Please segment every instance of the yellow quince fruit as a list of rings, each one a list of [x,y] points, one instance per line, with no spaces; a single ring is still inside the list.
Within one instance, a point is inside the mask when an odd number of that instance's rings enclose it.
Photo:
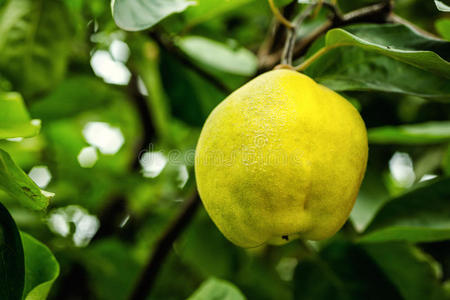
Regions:
[[[275,70],[260,75],[231,94],[213,110],[203,127],[197,146],[195,160],[195,171],[199,194],[208,213],[221,232],[231,241],[241,247],[255,247],[265,243],[282,244],[295,238],[318,240],[327,238],[335,234],[345,223],[354,204],[365,171],[368,155],[368,145],[366,128],[357,110],[341,96],[304,75],[291,70]]]

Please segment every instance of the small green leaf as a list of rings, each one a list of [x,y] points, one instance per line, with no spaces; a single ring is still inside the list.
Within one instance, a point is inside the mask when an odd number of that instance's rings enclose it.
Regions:
[[[5,207],[0,202],[0,299],[11,300],[21,300],[24,287],[25,270],[24,263],[24,254],[19,232],[14,221]]]
[[[33,136],[39,133],[41,121],[39,120],[31,120],[27,111],[22,97],[17,93],[9,92],[11,93],[0,93],[0,139],[20,137],[28,137]]]
[[[233,48],[227,45],[199,36],[189,36],[181,38],[177,41],[178,46],[188,55],[197,62],[211,68],[228,73],[245,76],[252,76],[256,71],[258,64],[257,58],[253,53],[243,47]]]
[[[1,149],[0,150],[0,188],[7,192],[10,196],[19,201],[22,205],[32,209],[39,210],[45,209],[48,205],[49,201],[53,196],[53,194],[43,191],[25,174],[21,168],[17,166],[8,153]]]
[[[437,31],[442,37],[448,41],[450,41],[450,19],[446,18],[440,18],[442,19],[438,19],[435,23],[435,26]]]
[[[226,281],[214,278],[210,278],[201,285],[187,300],[207,300],[211,299],[218,300],[246,300],[245,296],[232,284]]]
[[[45,300],[50,290],[53,283],[59,275],[59,264],[49,249],[43,244],[29,235],[22,232],[21,234],[25,257],[25,276],[24,300]]]
[[[389,201],[380,209],[375,217],[368,227],[364,235],[360,239],[361,242],[379,242],[400,240],[404,240],[414,242],[429,242],[450,239],[450,201],[447,200],[450,198],[450,176],[441,180],[430,183]]]
[[[445,12],[450,12],[450,6],[449,6],[445,4],[441,1],[436,0],[434,1],[436,6],[438,10]]]
[[[384,184],[383,179],[379,171],[376,170],[369,165],[365,175],[355,204],[351,212],[350,219],[358,232],[362,232],[368,225],[373,218],[377,211],[389,198],[388,192]]]
[[[369,244],[362,246],[366,251],[379,266],[394,285],[396,285],[404,300],[420,300],[424,299],[437,300],[445,299],[443,289],[439,281],[442,274],[439,268],[436,269],[437,263],[418,248],[409,244],[396,242]]]
[[[376,144],[430,144],[450,142],[450,121],[445,121],[441,122],[430,122],[418,124],[399,126],[387,126],[369,129],[368,134],[369,142]]]
[[[198,5],[190,7],[183,13],[186,17],[186,26],[191,27],[195,25],[206,21],[238,8],[243,5],[256,0],[235,0],[231,1],[215,0],[198,0]],[[281,5],[278,2],[277,5]]]
[[[190,6],[196,4],[196,1],[182,0],[112,0],[111,5],[113,17],[118,26],[125,30],[134,31],[144,30],[153,26],[168,16],[174,13],[178,13],[183,11]]]
[[[326,45],[344,44],[348,46],[356,46],[366,50],[375,51],[382,54],[424,70],[450,78],[450,63],[444,59],[450,59],[450,43],[442,40],[429,38],[420,34],[407,26],[396,24],[374,25],[368,25],[348,26],[345,30],[339,28],[330,30],[326,36]]]

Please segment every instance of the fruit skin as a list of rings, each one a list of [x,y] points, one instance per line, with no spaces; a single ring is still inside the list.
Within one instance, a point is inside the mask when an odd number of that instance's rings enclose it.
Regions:
[[[307,76],[291,70],[275,70],[263,74],[252,80],[231,94],[213,110],[203,127],[197,146],[195,160],[195,171],[199,194],[208,213],[221,232],[236,245],[247,248],[261,245],[265,243],[282,244],[297,237],[314,240],[325,239],[335,234],[346,221],[354,204],[366,168],[368,153],[367,133],[364,123],[356,109],[342,97],[329,89],[315,82]]]

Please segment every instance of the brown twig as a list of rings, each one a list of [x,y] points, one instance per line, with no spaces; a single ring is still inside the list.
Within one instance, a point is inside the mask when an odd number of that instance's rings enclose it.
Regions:
[[[288,31],[285,46],[283,50],[281,62],[281,64],[290,65],[292,65],[293,51],[296,39],[297,31],[299,27],[304,21],[310,15],[313,10],[315,6],[316,5],[310,5],[301,13],[295,19],[292,23],[294,26],[286,30]]]
[[[278,22],[277,22],[275,18],[274,17],[270,24],[270,28],[267,32],[266,35],[257,52],[257,56],[259,61],[260,61],[265,57],[270,54],[271,51],[274,44],[274,38],[279,26],[280,26]]]
[[[195,214],[200,202],[199,197],[196,191],[186,202],[184,206],[165,231],[161,236],[160,240],[158,241],[150,258],[139,278],[137,283],[129,299],[130,300],[145,300],[150,292],[165,259],[170,252],[173,243],[187,226]]]
[[[404,19],[397,15],[393,13],[392,13],[389,18],[390,21],[394,23],[402,24],[411,28],[423,35],[432,38],[437,39],[441,39],[441,38],[419,27],[405,19]]]
[[[385,23],[390,21],[389,17],[392,9],[392,4],[389,0],[384,2],[372,5],[353,11],[341,16],[335,12],[330,20],[327,21],[295,45],[293,57],[296,58],[304,54],[311,44],[319,37],[330,29],[351,24],[367,22],[370,23]],[[277,51],[264,59],[264,65],[260,64],[260,73],[271,69],[279,62],[282,55],[282,51]],[[326,8],[331,8],[328,4]]]
[[[283,47],[281,46],[286,39],[286,27],[279,23],[274,16],[273,24],[269,30],[267,35],[258,52],[258,61],[260,66],[266,65],[265,59],[270,57],[270,53],[279,51],[283,51]],[[294,15],[297,4],[296,1],[293,1],[283,9],[283,14],[286,19],[289,19]]]

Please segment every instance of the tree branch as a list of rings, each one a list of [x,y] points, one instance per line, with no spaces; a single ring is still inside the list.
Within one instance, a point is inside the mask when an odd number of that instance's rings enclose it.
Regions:
[[[389,18],[390,21],[394,23],[402,24],[411,28],[415,30],[421,34],[428,37],[436,39],[442,39],[432,33],[425,30],[419,27],[405,19],[404,19],[397,15],[393,13],[392,13]]]
[[[200,201],[197,191],[186,201],[184,206],[162,235],[160,239],[157,243],[154,250],[139,279],[138,282],[128,300],[145,300],[152,288],[163,263],[170,251],[173,243],[187,226],[194,216],[199,205]]]
[[[273,14],[278,21],[286,27],[289,28],[293,28],[295,27],[293,23],[292,23],[287,19],[285,17],[279,10],[274,3],[274,0],[268,0],[269,5]]]
[[[258,58],[259,66],[265,65],[267,62],[265,61],[266,57],[270,59],[270,53],[278,51],[282,51],[283,47],[281,46],[286,38],[286,27],[279,23],[275,17],[274,18],[273,24],[270,29],[258,52]],[[294,15],[295,9],[297,5],[296,1],[293,1],[283,9],[283,14],[286,19],[290,19]]]
[[[297,58],[305,54],[310,45],[318,38],[329,30],[338,27],[358,23],[368,22],[369,23],[385,23],[390,21],[389,17],[392,10],[392,5],[391,1],[386,1],[381,3],[376,4],[361,8],[341,16],[334,11],[332,18],[323,24],[295,45],[294,50],[294,58]],[[282,51],[277,51],[264,59],[264,64],[260,65],[259,73],[267,71],[271,69],[279,62],[282,55]],[[326,8],[331,8],[327,4]]]
[[[288,31],[284,48],[282,54],[281,64],[290,65],[292,65],[293,52],[298,28],[311,13],[315,6],[316,5],[310,5],[301,13],[298,15],[292,23],[294,26],[290,28],[287,29]]]

